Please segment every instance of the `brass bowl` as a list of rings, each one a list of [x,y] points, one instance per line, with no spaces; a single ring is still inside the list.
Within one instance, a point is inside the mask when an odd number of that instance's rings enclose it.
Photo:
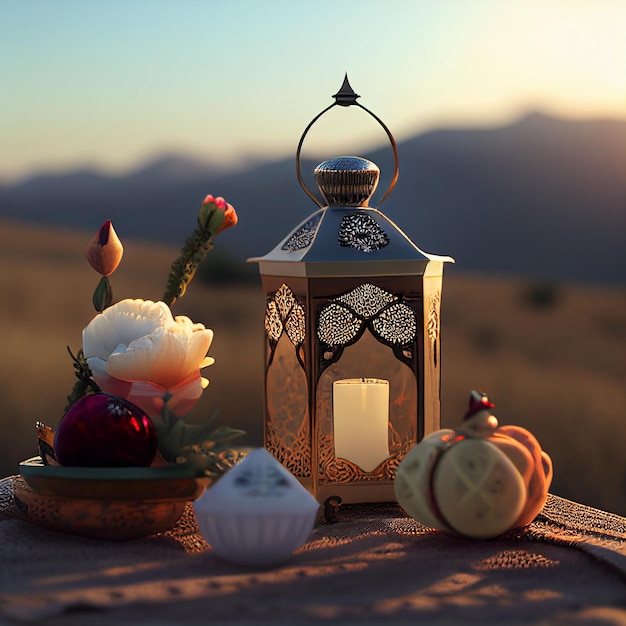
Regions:
[[[196,476],[193,469],[183,465],[173,465],[158,467],[104,468],[86,468],[44,465],[38,456],[20,464],[21,477],[14,480],[14,496],[18,505],[22,507],[29,520],[48,529],[101,539],[122,540],[139,538],[166,531],[180,519],[187,503],[200,497],[210,483],[210,479]]]

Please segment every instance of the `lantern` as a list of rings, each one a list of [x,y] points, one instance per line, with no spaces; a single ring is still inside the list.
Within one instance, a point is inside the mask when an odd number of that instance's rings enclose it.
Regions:
[[[454,259],[424,253],[384,214],[368,204],[379,180],[379,168],[368,159],[350,156],[334,157],[318,165],[313,174],[324,201],[320,202],[304,183],[300,170],[300,153],[305,136],[318,118],[334,106],[359,106],[384,128],[394,152],[395,172],[382,201],[389,195],[398,177],[398,154],[393,136],[381,120],[360,104],[346,77],[334,103],[317,115],[303,132],[296,154],[296,173],[302,188],[320,207],[266,255],[256,259],[267,298],[265,317],[265,447],[322,503],[331,498],[348,503],[394,501],[394,471],[409,450],[426,435],[440,428],[440,303],[444,263]]]

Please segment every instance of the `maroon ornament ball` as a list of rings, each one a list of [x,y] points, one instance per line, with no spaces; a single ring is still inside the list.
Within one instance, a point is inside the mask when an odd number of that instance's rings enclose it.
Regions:
[[[54,442],[54,452],[57,460],[61,465],[84,467],[126,467],[149,466],[155,457],[158,445],[156,429],[148,416],[137,406],[121,398],[103,393],[97,393],[84,396],[71,406],[62,419],[55,433]]]

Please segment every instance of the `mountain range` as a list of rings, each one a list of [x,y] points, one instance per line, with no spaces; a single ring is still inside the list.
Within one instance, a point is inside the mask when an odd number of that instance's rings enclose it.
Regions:
[[[503,127],[432,130],[397,143],[401,173],[395,189],[380,207],[423,251],[455,257],[458,270],[496,274],[512,274],[535,279],[605,285],[626,285],[626,120],[564,120],[533,113]],[[255,163],[233,170],[180,155],[165,155],[126,175],[112,176],[85,169],[54,175],[36,174],[17,183],[0,185],[0,217],[94,232],[109,217],[123,240],[132,238],[181,244],[195,226],[197,210],[205,194],[221,195],[234,205],[240,218],[237,227],[219,235],[218,245],[236,262],[265,254],[317,208],[304,192],[296,179],[294,157]],[[394,169],[391,148],[384,145],[359,156],[368,157],[381,168],[381,182],[372,204],[383,195]],[[312,171],[318,161],[302,160],[302,171],[308,186],[314,191]]]

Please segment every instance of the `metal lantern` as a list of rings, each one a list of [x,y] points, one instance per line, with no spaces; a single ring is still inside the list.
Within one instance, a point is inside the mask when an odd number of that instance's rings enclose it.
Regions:
[[[358,106],[381,124],[391,142],[395,160],[393,179],[381,202],[389,195],[398,177],[398,156],[394,138],[381,120],[359,103],[346,77],[333,103],[316,116],[304,131],[296,153],[296,171],[301,186],[320,208],[292,231],[270,253],[257,259],[267,302],[265,317],[266,356],[265,365],[265,447],[322,503],[332,498],[347,503],[395,501],[393,483],[396,467],[410,449],[427,434],[440,428],[440,308],[443,266],[454,259],[423,253],[392,221],[368,203],[378,184],[379,168],[367,159],[351,156],[334,157],[318,165],[313,175],[325,202],[320,202],[304,183],[300,171],[300,153],[305,136],[318,118],[334,106]]]

